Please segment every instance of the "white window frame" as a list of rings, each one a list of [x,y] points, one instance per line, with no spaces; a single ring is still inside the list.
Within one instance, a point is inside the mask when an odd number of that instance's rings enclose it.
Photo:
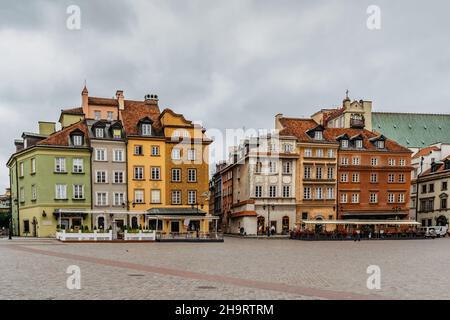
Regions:
[[[161,168],[159,167],[151,167],[150,178],[150,180],[152,180],[156,181],[161,180]]]
[[[56,157],[55,160],[55,172],[60,173],[65,173],[66,171],[66,158],[64,157]]]
[[[107,161],[107,152],[105,148],[95,148],[95,161],[100,161],[104,162]],[[101,154],[104,157],[100,157]]]
[[[95,183],[103,184],[107,184],[108,182],[108,172],[105,170],[96,170],[95,173]],[[101,174],[102,173],[104,173],[104,175],[102,174],[101,177],[102,178],[104,177],[104,181],[100,181],[101,179],[99,179],[99,174]]]
[[[161,190],[159,189],[152,189],[150,190],[151,202],[153,204],[157,204],[161,203]],[[157,197],[156,195],[157,193]]]
[[[73,184],[73,199],[80,200],[85,199],[84,189],[84,185],[82,184]],[[81,187],[81,191],[80,189]]]
[[[108,192],[104,191],[100,191],[96,192],[96,198],[95,200],[96,206],[108,206]],[[100,197],[100,195],[104,195],[104,197]],[[104,203],[103,201],[104,199]],[[102,201],[99,201],[100,200]]]
[[[137,166],[133,168],[133,179],[136,180],[143,180],[145,179],[145,175],[144,168],[143,166]],[[141,174],[136,174],[139,173]],[[142,177],[139,177],[140,176]]]
[[[134,203],[138,204],[142,204],[145,203],[145,191],[142,189],[135,189],[134,192]]]
[[[117,206],[115,207],[121,206],[126,202],[125,197],[125,193],[123,192],[113,192],[113,206]]]
[[[197,202],[197,191],[195,190],[188,190],[188,204],[196,204]]]
[[[182,203],[182,197],[181,190],[172,190],[171,193],[171,203],[175,205],[178,205]]]
[[[188,182],[197,182],[197,170],[192,168],[188,169]]]
[[[72,161],[72,172],[75,173],[83,173],[84,171],[84,159],[82,158],[73,158]]]
[[[181,150],[177,148],[173,148],[171,154],[171,159],[174,160],[180,160],[181,158]]]
[[[125,182],[125,171],[120,171],[117,170],[113,171],[113,183],[116,184],[124,184]],[[117,177],[121,177],[121,181],[118,181]]]
[[[255,188],[255,197],[257,198],[261,198],[263,194],[262,189],[263,191],[263,189],[262,185],[256,185]]]
[[[67,185],[65,184],[56,184],[55,187],[55,199],[60,200],[66,200],[67,198]]]
[[[188,161],[195,161],[196,159],[196,150],[194,149],[188,149],[187,158],[188,156]]]
[[[269,188],[269,196],[270,198],[274,198],[277,197],[277,186],[275,185],[270,185]]]
[[[125,152],[125,150],[123,149],[113,149],[113,162],[125,162],[125,156],[124,158]]]

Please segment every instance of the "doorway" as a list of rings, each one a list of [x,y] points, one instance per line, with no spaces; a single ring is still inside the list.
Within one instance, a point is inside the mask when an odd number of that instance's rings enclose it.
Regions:
[[[171,232],[174,233],[179,233],[180,228],[179,221],[171,221]]]

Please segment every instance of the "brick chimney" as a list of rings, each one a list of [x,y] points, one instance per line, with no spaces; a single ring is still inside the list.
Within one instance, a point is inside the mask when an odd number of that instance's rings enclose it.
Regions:
[[[87,117],[89,116],[88,95],[88,91],[86,85],[85,85],[82,92],[82,104],[81,106],[83,110],[85,117]]]
[[[158,95],[154,94],[146,94],[144,98],[146,104],[155,104],[157,105],[159,100],[158,97]]]
[[[119,110],[124,110],[125,106],[124,108],[124,95],[123,90],[117,90],[116,93],[116,99],[118,100]]]

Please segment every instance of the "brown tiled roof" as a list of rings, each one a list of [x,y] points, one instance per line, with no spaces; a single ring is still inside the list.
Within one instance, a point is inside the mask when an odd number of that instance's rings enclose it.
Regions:
[[[235,212],[231,214],[231,216],[232,218],[248,216],[257,216],[257,213],[254,211],[238,211],[240,212]]]
[[[85,120],[83,120],[79,122],[74,124],[54,133],[47,138],[37,143],[39,145],[48,145],[65,146],[69,146],[69,137],[70,133],[77,129],[81,130],[84,134],[84,138],[86,139],[87,143],[89,139],[87,126]]]
[[[118,106],[118,100],[117,100],[113,98],[108,98],[92,97],[88,97],[88,104],[91,105],[95,105],[102,106],[100,105],[107,106]]]
[[[138,135],[138,124],[141,119],[148,117],[153,121],[153,128],[157,131],[161,130],[161,124],[159,120],[160,110],[157,104],[153,103],[147,103],[143,101],[138,101],[124,100],[125,109],[121,110],[121,114],[123,121],[124,128],[127,135]]]
[[[318,126],[318,125],[314,120],[310,119],[288,118],[281,118],[280,122],[283,128],[280,132],[280,135],[293,135],[301,142],[314,142],[314,140],[305,132]],[[323,137],[325,142],[336,142],[339,136],[346,134],[350,137],[361,135],[363,138],[363,145],[366,150],[378,150],[369,139],[379,136],[380,135],[365,129],[341,128],[326,128],[323,132]],[[409,152],[409,149],[400,145],[394,141],[386,138],[385,144],[385,148],[390,151],[402,151]]]
[[[83,111],[82,107],[78,107],[76,108],[65,109],[61,110],[62,115],[63,114],[76,114],[83,115]]]
[[[344,108],[340,108],[332,111],[328,111],[324,113],[324,124],[326,125],[328,121],[329,121],[339,116],[344,113]]]
[[[419,150],[416,154],[414,154],[412,158],[415,159],[424,156],[429,155],[432,151],[436,151],[440,150],[439,147],[435,146],[431,146],[429,147],[423,148]]]
[[[432,174],[440,173],[444,171],[450,171],[450,170],[444,170],[445,166],[444,165],[444,161],[450,161],[450,155],[449,155],[440,161],[442,161],[442,163],[438,164],[439,166],[435,172],[431,172],[431,168],[430,168],[424,172],[421,176]]]

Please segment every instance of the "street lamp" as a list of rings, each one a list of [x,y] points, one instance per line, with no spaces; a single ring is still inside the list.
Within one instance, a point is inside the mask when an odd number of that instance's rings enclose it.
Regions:
[[[271,229],[270,222],[270,209],[274,210],[275,208],[275,206],[273,205],[263,205],[263,210],[265,210],[267,206],[268,212],[267,233],[268,237],[270,237],[270,227]]]

